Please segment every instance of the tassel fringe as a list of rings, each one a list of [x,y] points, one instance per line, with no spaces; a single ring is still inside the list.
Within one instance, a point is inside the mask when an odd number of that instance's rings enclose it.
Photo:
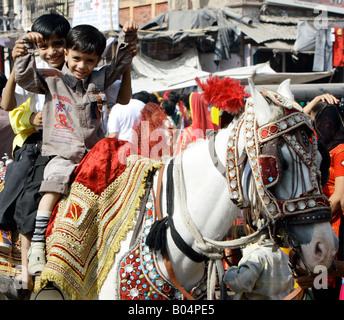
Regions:
[[[163,252],[166,246],[166,232],[168,225],[168,217],[165,217],[165,218],[158,220],[154,222],[146,239],[146,245],[148,245],[150,249]]]

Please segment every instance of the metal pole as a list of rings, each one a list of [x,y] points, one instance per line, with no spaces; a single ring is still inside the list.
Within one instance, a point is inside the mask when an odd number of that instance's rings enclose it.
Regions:
[[[112,8],[112,0],[109,0],[110,17],[110,35],[113,36],[113,23]]]

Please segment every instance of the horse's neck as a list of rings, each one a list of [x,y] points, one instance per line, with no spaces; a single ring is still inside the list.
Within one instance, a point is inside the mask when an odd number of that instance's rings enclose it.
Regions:
[[[209,141],[207,140],[196,144],[182,154],[182,165],[181,170],[183,170],[184,180],[180,182],[185,184],[187,207],[195,224],[203,236],[214,239],[218,239],[224,236],[228,229],[227,223],[230,223],[235,218],[230,216],[236,212],[230,209],[236,208],[230,199],[229,194],[227,180],[216,168],[210,156]],[[217,134],[215,141],[215,150],[222,164],[226,164],[226,157],[223,151],[227,149],[226,144],[228,142],[226,131]],[[180,216],[185,213],[179,212]]]
[[[238,212],[238,210],[229,197],[227,182],[225,178],[215,167],[211,159],[208,145],[209,141],[201,141],[192,145],[183,152],[181,156],[181,160],[177,157],[174,161],[176,166],[180,165],[184,178],[180,180],[180,184],[184,184],[186,192],[179,195],[182,185],[178,185],[178,180],[175,175],[179,168],[174,169],[174,203],[173,218],[175,227],[186,243],[198,252],[200,252],[192,235],[185,225],[183,217],[186,213],[181,204],[185,200],[186,207],[194,224],[202,236],[216,240],[222,240],[227,234],[230,227]],[[204,267],[202,263],[195,263],[184,255],[176,246],[168,231],[167,249],[178,280],[186,287],[192,287],[199,279],[202,275]],[[219,150],[225,149],[228,138],[228,134],[227,129],[217,135],[215,143],[216,151],[219,155],[221,163],[225,164],[225,153]],[[167,175],[165,170],[163,179],[162,206],[163,215],[166,216],[166,193]]]

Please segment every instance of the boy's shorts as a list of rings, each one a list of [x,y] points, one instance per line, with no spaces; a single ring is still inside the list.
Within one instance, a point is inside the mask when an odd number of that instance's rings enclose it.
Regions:
[[[22,234],[28,234],[33,232],[35,227],[35,219],[39,202],[42,196],[38,193],[42,181],[44,168],[49,161],[51,157],[42,156],[40,151],[42,143],[41,133],[33,133],[25,142],[21,148],[17,148],[14,152],[14,162],[8,165],[6,172],[4,188],[0,194],[0,229],[13,231],[17,230]]]
[[[69,159],[64,158],[60,156],[56,156],[50,160],[50,161],[46,166],[44,170],[44,176],[39,192],[42,194],[49,192],[59,193],[64,195],[68,193],[70,179],[75,169],[79,163],[75,163],[75,162]]]

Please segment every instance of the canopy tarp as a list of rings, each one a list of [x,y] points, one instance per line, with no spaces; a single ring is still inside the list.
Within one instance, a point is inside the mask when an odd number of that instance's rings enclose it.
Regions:
[[[200,80],[205,81],[211,73],[201,70],[197,52],[192,49],[179,58],[168,61],[160,61],[151,59],[142,55],[136,56],[133,60],[133,67],[137,75],[137,79],[132,80],[133,93],[143,90],[151,92],[160,92],[170,90],[174,90],[197,86],[195,79],[197,76]],[[244,86],[248,83],[248,78],[252,79],[256,85],[275,84],[279,84],[286,79],[291,79],[291,84],[301,84],[324,78],[330,76],[334,73],[334,69],[329,72],[320,72],[290,73],[286,72],[280,73],[273,70],[268,62],[257,64],[258,65],[230,69],[213,73],[214,76],[225,77],[230,77],[241,81]]]

